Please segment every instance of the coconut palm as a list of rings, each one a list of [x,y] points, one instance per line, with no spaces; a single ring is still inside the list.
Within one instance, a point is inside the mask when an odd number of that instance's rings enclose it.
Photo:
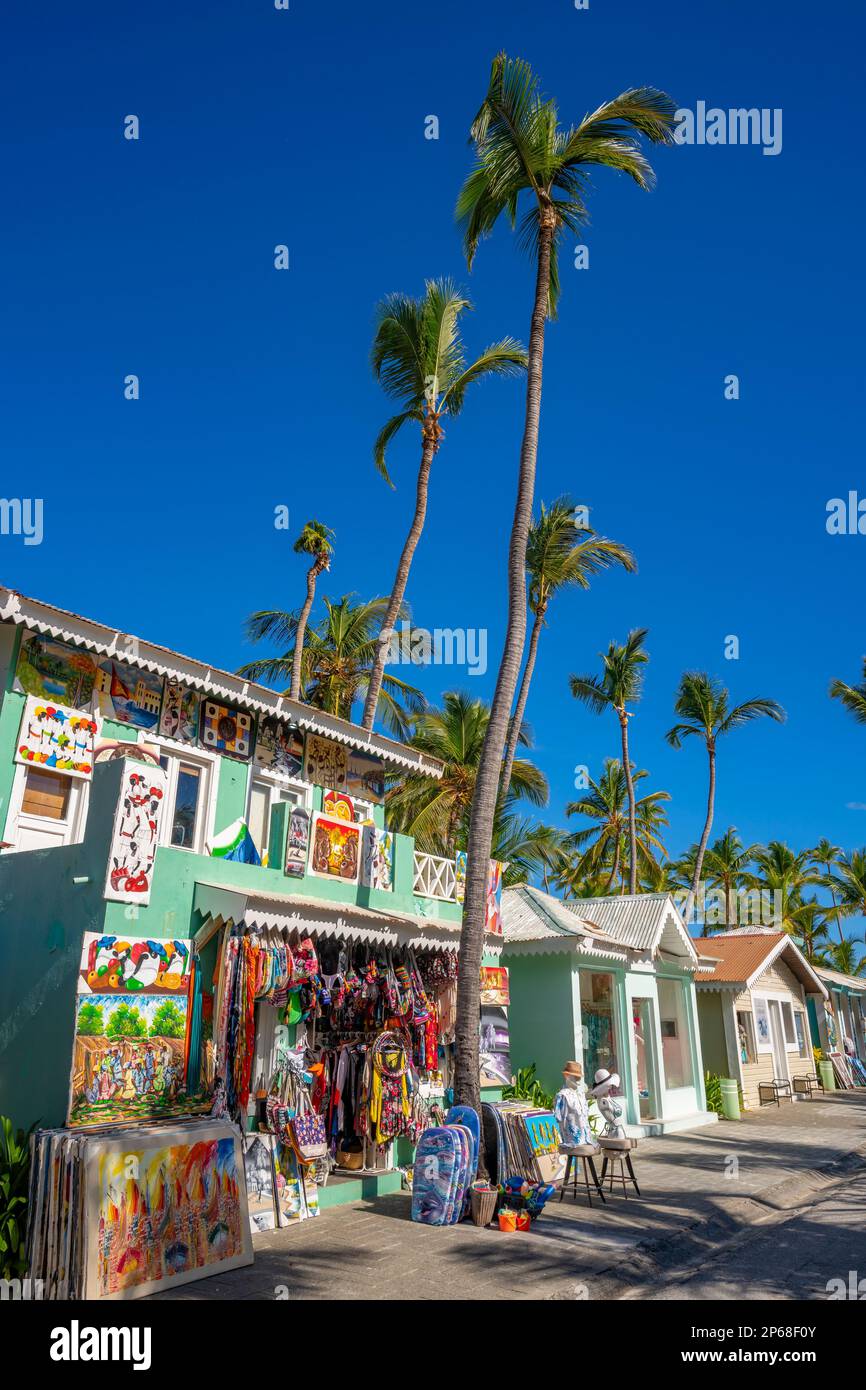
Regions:
[[[861,953],[861,939],[847,938],[840,942],[829,945],[824,949],[819,963],[843,974],[855,977],[863,977],[866,973],[866,955]]]
[[[491,857],[503,863],[503,887],[510,887],[537,877],[542,880],[545,891],[549,891],[551,878],[561,864],[563,832],[544,823],[499,810],[495,825]]]
[[[820,884],[821,877],[811,865],[809,850],[795,852],[781,841],[771,841],[768,845],[755,847],[752,857],[755,868],[745,875],[747,885],[773,895],[774,911],[774,925],[795,935],[800,934],[797,911],[804,903],[803,889]],[[820,913],[826,910],[819,904]]]
[[[689,922],[698,888],[705,852],[713,822],[716,779],[716,746],[719,738],[759,717],[768,717],[777,722],[784,722],[785,712],[777,702],[764,698],[752,699],[732,708],[729,704],[729,692],[718,679],[702,672],[686,672],[681,679],[675,700],[675,710],[681,721],[668,731],[666,739],[673,748],[680,748],[685,738],[702,737],[707,750],[709,769],[707,812],[695,862],[694,877],[686,903],[685,920]]]
[[[308,629],[301,657],[301,687],[307,703],[349,720],[354,705],[366,692],[378,649],[377,635],[389,601],[384,596],[360,603],[351,593],[334,602],[324,597],[325,613],[321,622]],[[237,674],[275,686],[286,680],[294,669],[299,618],[296,614],[279,610],[265,610],[255,613],[247,620],[246,635],[251,642],[268,641],[285,649],[279,655],[255,659],[240,667]],[[399,739],[409,735],[416,716],[427,707],[421,691],[394,676],[386,676],[378,697],[384,725]]]
[[[402,550],[381,631],[379,648],[370,679],[361,726],[372,729],[390,638],[404,598],[413,557],[422,533],[426,514],[431,467],[443,436],[443,421],[457,416],[464,406],[467,390],[486,377],[512,375],[526,366],[526,352],[516,340],[508,337],[487,347],[474,362],[467,363],[459,326],[460,315],[473,307],[449,280],[427,281],[424,296],[418,299],[394,293],[378,304],[372,356],[373,371],[387,395],[400,403],[401,410],[387,421],[374,443],[374,462],[386,480],[391,482],[386,462],[386,449],[403,426],[411,421],[420,426],[421,451],[413,519]]]
[[[850,685],[838,679],[832,681],[829,688],[830,697],[840,700],[845,709],[852,714],[855,720],[860,723],[866,723],[866,658],[863,658],[863,677],[860,685]]]
[[[826,953],[833,948],[828,939],[829,930],[825,910],[815,897],[802,901],[790,908],[787,917],[787,929],[796,939],[808,961],[814,965],[825,965],[826,961]]]
[[[866,915],[866,848],[841,855],[838,864],[838,872],[830,877],[830,886],[834,894],[834,914],[843,917],[855,915]]]
[[[499,791],[510,785],[510,772],[516,750],[518,732],[523,720],[536,659],[539,639],[551,600],[560,591],[571,586],[587,590],[590,586],[590,577],[616,564],[634,573],[637,567],[632,551],[619,543],[600,536],[576,520],[577,510],[574,500],[564,496],[557,499],[548,509],[542,501],[539,518],[531,524],[526,554],[526,566],[529,579],[529,606],[533,619],[527,655],[506,745]]]
[[[471,268],[480,240],[490,234],[503,214],[514,228],[524,196],[530,204],[521,224],[521,240],[531,251],[535,266],[535,288],[529,340],[525,420],[519,460],[517,493],[508,553],[508,613],[506,634],[476,786],[470,830],[458,984],[456,1098],[477,1108],[480,1103],[478,1052],[479,974],[483,944],[488,870],[503,753],[526,637],[525,555],[533,506],[546,317],[555,310],[558,293],[557,245],[561,236],[582,226],[586,219],[586,169],[597,164],[626,172],[641,188],[650,188],[654,174],[639,145],[639,137],[668,144],[672,139],[676,107],[671,98],[651,88],[627,91],[596,110],[570,130],[559,127],[556,103],[540,95],[537,79],[526,62],[500,54],[494,59],[486,96],[470,130],[477,159],[458,196],[457,215],[464,228],[464,245]]]
[[[451,856],[466,843],[469,815],[485,733],[490,714],[488,705],[459,690],[445,693],[441,709],[429,708],[416,719],[408,744],[443,762],[443,775],[436,780],[411,774],[401,775],[389,791],[387,799],[389,826],[414,836],[419,849],[428,853]],[[500,816],[504,823],[512,804],[521,797],[536,805],[546,804],[548,794],[547,782],[542,772],[529,760],[517,758],[513,766],[510,788]],[[520,735],[521,747],[531,747],[531,733],[524,726]]]
[[[634,714],[626,706],[637,702],[641,697],[643,674],[642,669],[649,659],[644,644],[648,629],[632,629],[624,644],[610,643],[607,653],[602,653],[603,671],[601,678],[590,675],[572,675],[569,681],[571,693],[596,714],[612,708],[619,719],[622,749],[622,767],[624,771],[629,806],[629,892],[634,895],[637,890],[638,863],[635,798],[629,751],[628,721]]]
[[[627,780],[619,759],[607,758],[599,781],[589,780],[589,789],[584,796],[566,806],[566,815],[584,815],[594,823],[590,826],[566,836],[562,844],[567,860],[559,876],[560,884],[568,895],[587,877],[597,880],[608,875],[599,894],[603,896],[611,892],[617,881],[624,892],[623,862],[631,853],[632,802],[629,797]],[[657,854],[664,858],[665,850],[659,833],[668,823],[662,803],[670,799],[668,792],[660,791],[638,797],[634,803],[635,857],[643,871],[653,873],[657,867]],[[632,790],[649,775],[644,769],[632,772]]]
[[[333,550],[334,531],[318,521],[312,519],[305,524],[293,547],[295,552],[311,556],[312,562],[307,572],[305,601],[296,620],[294,636],[294,653],[289,692],[290,698],[296,701],[300,699],[302,659],[306,631],[315,596],[318,575],[329,569]]]
[[[836,920],[841,944],[845,939],[842,930],[841,917],[837,912],[837,901],[833,874],[833,870],[838,867],[839,859],[842,853],[841,847],[833,845],[827,838],[822,838],[819,842],[809,853],[809,859],[822,873],[821,884],[830,892],[833,906],[831,916]]]
[[[724,834],[706,849],[703,867],[710,888],[723,894],[725,907],[725,929],[730,930],[738,925],[738,901],[740,892],[747,885],[749,872],[748,867],[758,846],[752,845],[744,847],[734,827],[729,827]],[[702,935],[708,935],[708,926],[705,913]]]

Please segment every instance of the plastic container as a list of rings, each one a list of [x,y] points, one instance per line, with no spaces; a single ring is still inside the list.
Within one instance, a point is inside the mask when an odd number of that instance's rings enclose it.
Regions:
[[[720,1078],[720,1087],[723,1116],[730,1120],[740,1120],[741,1116],[737,1081],[729,1078]]]
[[[825,1092],[833,1091],[837,1090],[835,1074],[832,1061],[828,1060],[821,1060],[818,1064],[819,1073],[823,1088]]]

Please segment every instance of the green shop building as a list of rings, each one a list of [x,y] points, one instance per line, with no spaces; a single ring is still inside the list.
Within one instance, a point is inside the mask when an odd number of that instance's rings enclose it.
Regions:
[[[678,910],[666,893],[563,901],[525,884],[503,893],[503,964],[509,971],[511,1005],[509,1019],[512,1067],[516,1070],[534,1063],[543,1086],[554,1093],[562,1084],[562,1069],[567,1060],[581,1061],[588,1087],[599,1069],[618,1074],[626,1104],[628,1133],[634,1136],[659,1134],[716,1122],[716,1114],[707,1112],[694,980],[700,961]]]

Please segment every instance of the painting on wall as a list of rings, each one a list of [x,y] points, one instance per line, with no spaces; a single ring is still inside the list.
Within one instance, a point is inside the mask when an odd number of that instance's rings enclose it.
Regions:
[[[380,804],[384,801],[385,791],[385,775],[383,759],[358,750],[350,750],[348,754],[345,789],[349,795],[369,803]]]
[[[85,933],[77,983],[76,1016],[68,1121],[71,1127],[135,1123],[200,1111],[205,1101],[186,1097],[191,995],[191,943],[188,939],[158,940]]]
[[[502,883],[503,879],[502,865],[498,860],[489,860],[486,905],[486,917],[485,928],[487,932],[501,936],[503,931],[501,908]]]
[[[252,757],[254,728],[253,716],[248,712],[204,698],[200,704],[200,718],[199,741],[202,747],[210,751],[248,761]]]
[[[753,996],[753,1010],[758,1046],[767,1049],[771,1046],[770,1024],[767,1001]]]
[[[303,806],[292,807],[286,841],[284,872],[287,877],[302,878],[306,870],[310,831],[310,815]]]
[[[510,1038],[507,1016],[504,1008],[489,1005],[481,1008],[480,1019],[479,1049],[480,1055],[480,1081],[482,1085],[507,1085],[511,1083]]]
[[[39,696],[27,696],[14,757],[14,762],[84,780],[92,779],[95,741],[99,732],[99,722],[88,714],[83,714],[70,707],[44,702]]]
[[[350,823],[342,819],[315,812],[313,817],[312,836],[312,851],[309,871],[316,876],[339,879],[345,882],[357,884],[359,880],[361,849],[360,841],[362,828],[358,823]]]
[[[480,966],[480,1005],[489,1005],[501,1007],[507,1007],[510,1003],[509,980],[508,967],[503,967]]]
[[[319,1215],[318,1189],[315,1180],[315,1163],[301,1164],[290,1145],[278,1141],[276,1148],[276,1172],[279,1225],[285,1227]]]
[[[259,717],[255,748],[255,762],[263,768],[289,778],[300,778],[303,771],[304,749],[304,735],[298,728],[272,715]]]
[[[244,1166],[250,1227],[253,1233],[275,1229],[278,1221],[277,1204],[277,1189],[274,1153],[275,1136],[267,1133],[247,1133],[243,1138]]]
[[[112,657],[99,663],[96,674],[95,689],[99,710],[104,717],[137,728],[155,731],[160,717],[163,697],[163,678]]]
[[[124,764],[109,855],[104,896],[107,900],[145,905],[149,902],[166,785],[166,775],[162,767],[151,767],[130,759]]]
[[[393,834],[371,823],[364,823],[363,828],[363,857],[362,880],[364,886],[385,891],[393,891],[394,855],[394,838]]]
[[[135,1298],[252,1263],[252,1246],[240,1134],[226,1121],[210,1120],[181,1127],[131,1131],[128,1136],[91,1137],[85,1150],[85,1216],[86,1248],[83,1298]]]
[[[87,652],[71,645],[33,632],[26,632],[22,638],[16,667],[14,689],[27,695],[39,696],[44,701],[58,701],[77,710],[90,710],[97,671],[97,660]]]
[[[463,903],[465,896],[466,870],[467,864],[467,851],[457,851],[455,855],[455,901],[458,903]]]
[[[346,747],[332,740],[313,734],[308,734],[305,741],[304,778],[308,782],[337,791],[346,792],[348,754]]]
[[[196,741],[198,730],[198,709],[200,698],[196,692],[184,686],[176,680],[168,679],[165,683],[165,690],[159,726],[159,735],[192,744]]]

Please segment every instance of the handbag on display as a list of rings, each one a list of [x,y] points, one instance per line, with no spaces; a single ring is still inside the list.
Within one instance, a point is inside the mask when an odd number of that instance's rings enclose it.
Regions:
[[[326,1128],[324,1118],[314,1111],[306,1091],[302,1090],[298,1111],[289,1121],[288,1127],[293,1148],[299,1160],[305,1162],[328,1156],[328,1148]]]

